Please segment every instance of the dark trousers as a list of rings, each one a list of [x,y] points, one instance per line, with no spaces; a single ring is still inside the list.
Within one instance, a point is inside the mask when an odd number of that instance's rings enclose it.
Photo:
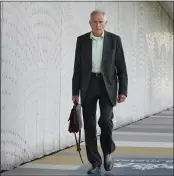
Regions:
[[[101,166],[102,162],[102,160],[97,147],[96,125],[96,116],[97,102],[99,99],[100,113],[100,117],[98,122],[99,126],[101,129],[100,142],[103,153],[104,154],[111,154],[115,149],[116,148],[112,139],[113,121],[112,123],[113,115],[113,106],[108,96],[103,79],[104,78],[100,77],[92,76],[91,79],[88,89],[86,97],[82,106],[83,112],[84,127],[85,133],[86,151],[89,162],[94,166]]]

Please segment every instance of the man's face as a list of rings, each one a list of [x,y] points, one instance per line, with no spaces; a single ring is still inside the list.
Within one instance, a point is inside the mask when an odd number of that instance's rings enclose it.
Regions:
[[[95,13],[91,18],[90,24],[92,31],[95,36],[101,36],[104,31],[104,28],[106,23],[104,19],[104,15],[100,13]]]

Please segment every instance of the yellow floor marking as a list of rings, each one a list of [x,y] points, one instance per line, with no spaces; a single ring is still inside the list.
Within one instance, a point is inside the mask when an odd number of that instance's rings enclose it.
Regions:
[[[144,147],[117,147],[116,151],[112,153],[115,155],[121,155],[128,156],[128,157],[133,155],[134,157],[139,156],[162,157],[173,157],[173,150],[172,148],[168,148]],[[61,154],[60,156],[59,153],[42,158],[32,162],[34,165],[34,163],[39,164],[43,164],[62,165],[78,165],[82,164],[78,153],[75,147],[71,147],[73,148],[70,148],[60,152]],[[82,151],[80,152],[86,155],[85,150],[85,146],[82,146]],[[83,158],[85,164],[89,162],[88,161],[86,157],[84,157]],[[101,148],[99,148],[99,152],[102,154]],[[74,156],[72,155],[67,156],[69,155],[67,154],[75,154]],[[63,155],[64,154],[66,155]]]
[[[43,164],[58,165],[81,165],[82,163],[80,158],[77,154],[77,156],[57,156],[59,155],[55,156],[51,155],[52,156],[47,156],[38,160],[32,162],[32,164]],[[88,162],[87,158],[83,157],[83,160],[86,165]]]
[[[124,155],[143,155],[141,156],[146,155],[157,156],[161,157],[159,156],[173,157],[173,149],[171,148],[166,148],[150,147],[117,147],[117,148],[113,153],[113,154]],[[64,154],[72,153],[76,153],[77,151],[76,152],[76,147],[74,147],[61,151],[61,154],[66,153]],[[81,146],[81,152],[83,153],[87,152],[85,150],[85,146]],[[99,146],[99,152],[102,152],[101,148]]]

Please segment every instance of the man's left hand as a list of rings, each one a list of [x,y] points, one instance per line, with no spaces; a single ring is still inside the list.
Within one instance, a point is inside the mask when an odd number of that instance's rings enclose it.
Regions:
[[[124,102],[126,98],[126,96],[122,94],[118,95],[118,97],[117,102],[120,103]]]

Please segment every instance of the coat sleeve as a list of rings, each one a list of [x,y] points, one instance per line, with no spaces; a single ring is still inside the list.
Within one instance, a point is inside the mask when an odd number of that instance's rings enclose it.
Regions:
[[[121,39],[118,35],[117,41],[116,52],[115,60],[115,64],[117,72],[117,73],[119,84],[118,94],[122,94],[126,96],[127,96],[128,79],[127,70],[125,59],[124,53],[122,45]]]
[[[81,69],[81,51],[80,38],[78,37],[76,42],[75,57],[74,64],[74,68],[72,80],[72,95],[75,96],[79,96],[80,86]]]

